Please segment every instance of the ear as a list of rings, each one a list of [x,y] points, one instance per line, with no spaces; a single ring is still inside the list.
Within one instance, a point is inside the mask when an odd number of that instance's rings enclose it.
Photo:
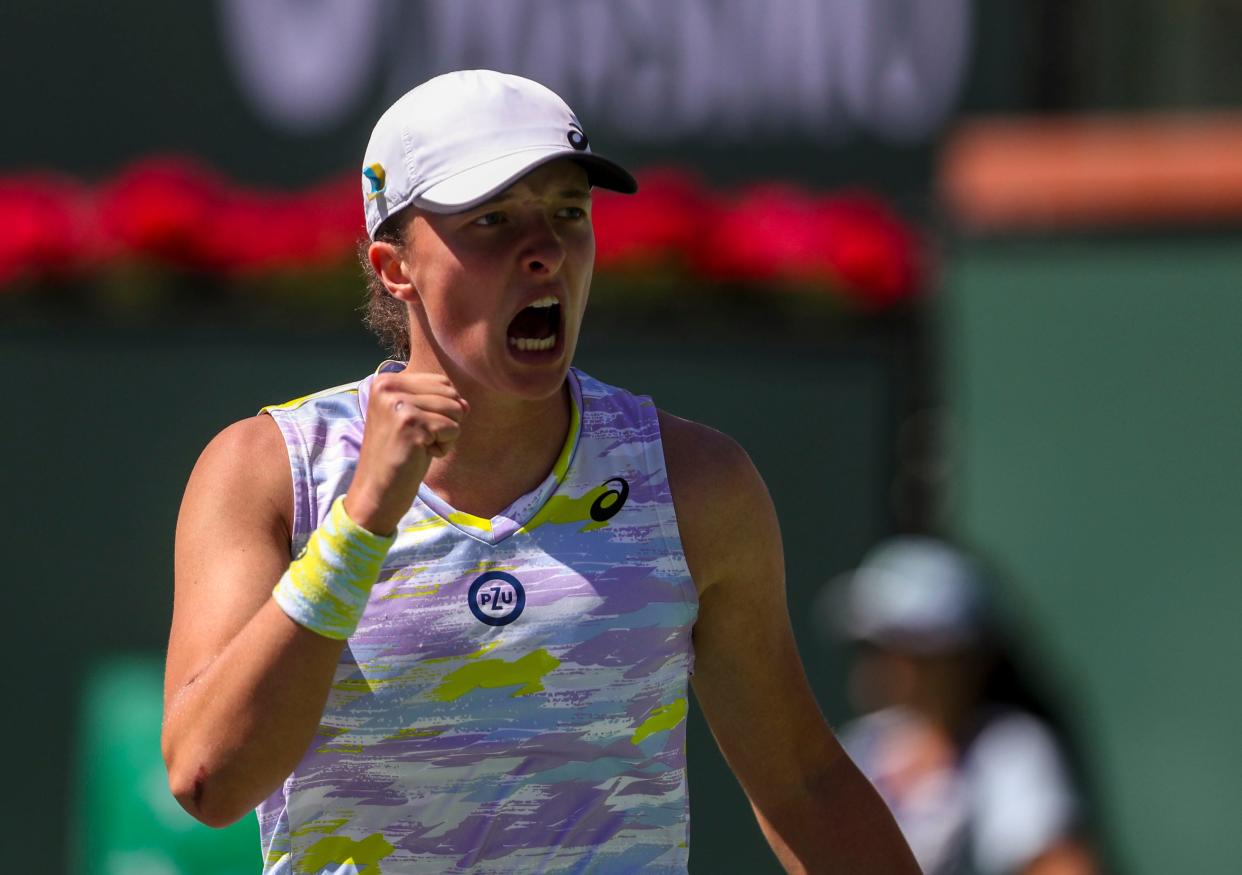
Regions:
[[[374,241],[368,247],[368,258],[372,267],[386,288],[393,297],[404,302],[417,302],[418,296],[405,261],[405,253],[402,249],[391,243],[383,241]]]

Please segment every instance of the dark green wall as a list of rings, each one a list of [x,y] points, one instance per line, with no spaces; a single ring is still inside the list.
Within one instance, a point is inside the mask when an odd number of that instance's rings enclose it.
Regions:
[[[9,415],[2,431],[7,636],[12,658],[6,689],[11,716],[0,723],[0,746],[11,753],[9,783],[24,790],[0,795],[0,823],[40,853],[41,871],[64,872],[75,778],[75,729],[83,683],[90,667],[119,652],[163,653],[170,614],[172,534],[181,492],[199,450],[217,430],[263,405],[364,376],[381,358],[362,330],[280,331],[241,325],[228,316],[187,313],[182,318],[125,324],[84,300],[61,307],[0,308],[0,367],[7,378]],[[818,648],[805,611],[818,585],[854,562],[889,525],[885,503],[892,432],[905,396],[908,367],[907,333],[900,320],[857,321],[857,332],[843,331],[841,320],[817,310],[796,319],[756,296],[726,319],[695,318],[694,310],[711,313],[711,300],[694,298],[682,312],[598,311],[588,321],[578,364],[603,379],[654,395],[665,409],[728,430],[748,448],[770,485],[781,517],[787,550],[792,617],[821,702],[835,720],[842,716],[839,672]],[[694,802],[693,869],[700,872],[778,870],[731,775],[725,769],[697,712],[691,720],[691,783]]]
[[[1237,676],[1242,650],[1237,628],[1242,612],[1242,463],[1242,248],[1234,237],[966,244],[954,254],[943,338],[950,358],[949,394],[962,426],[959,522],[967,535],[1004,561],[1028,610],[1028,625],[1044,644],[1049,672],[1065,679],[1080,708],[1070,715],[1087,736],[1090,770],[1104,792],[1106,813],[1126,868],[1136,875],[1235,871],[1242,847],[1237,821],[1242,805],[1242,762],[1236,751],[1242,732],[1242,703]]]

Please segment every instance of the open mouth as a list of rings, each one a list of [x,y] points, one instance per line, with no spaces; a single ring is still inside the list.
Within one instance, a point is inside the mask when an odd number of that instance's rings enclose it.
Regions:
[[[554,296],[548,295],[527,306],[516,315],[508,326],[507,334],[509,346],[522,351],[543,351],[552,349],[556,344],[560,327],[560,305]]]

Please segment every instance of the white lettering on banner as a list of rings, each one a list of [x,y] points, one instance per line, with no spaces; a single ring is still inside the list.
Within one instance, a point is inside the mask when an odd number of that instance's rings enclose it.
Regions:
[[[549,85],[594,122],[612,126],[636,141],[658,142],[695,136],[734,137],[790,133],[824,141],[858,129],[887,140],[904,142],[928,139],[944,123],[959,93],[970,49],[970,0],[427,0],[390,5],[380,0],[222,0],[227,45],[248,95],[267,119],[285,128],[307,131],[338,123],[376,74],[386,66],[388,93],[393,98],[429,76],[455,69],[483,67],[523,74]]]
[[[332,126],[357,104],[372,78],[383,24],[379,0],[220,0],[219,7],[223,39],[242,89],[263,117],[278,127],[306,134]]]
[[[837,44],[840,63],[841,90],[854,117],[866,117],[873,132],[894,140],[915,140],[927,135],[942,123],[959,89],[969,49],[969,8],[965,2],[922,2],[906,0],[833,0],[837,20],[852,37]]]

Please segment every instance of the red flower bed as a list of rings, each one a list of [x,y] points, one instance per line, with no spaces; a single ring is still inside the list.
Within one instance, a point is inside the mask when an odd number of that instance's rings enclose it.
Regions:
[[[86,193],[73,181],[53,175],[33,175],[0,180],[0,287],[25,274],[61,277],[72,275],[96,260],[97,248],[90,232],[92,225]]]
[[[113,263],[135,261],[225,275],[257,275],[285,270],[327,268],[349,257],[363,233],[358,184],[351,174],[300,192],[259,191],[240,187],[201,165],[185,159],[162,158],[140,161],[94,191],[63,177],[31,174],[0,180],[0,285],[20,277],[55,278],[105,270]],[[864,193],[816,194],[781,184],[759,184],[730,198],[715,194],[685,170],[668,168],[639,173],[640,193],[632,197],[597,191],[593,211],[597,237],[597,270],[636,273],[678,271],[710,280],[746,283],[767,288],[791,284],[820,286],[871,307],[887,306],[916,293],[924,285],[919,236],[880,200]]]

